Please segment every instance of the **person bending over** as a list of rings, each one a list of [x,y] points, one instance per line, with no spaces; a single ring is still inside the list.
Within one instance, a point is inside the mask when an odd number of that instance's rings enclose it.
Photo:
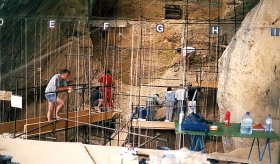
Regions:
[[[91,91],[90,99],[91,103],[91,107],[94,107],[94,111],[101,111],[101,107],[103,109],[101,106],[103,102],[103,99],[100,91],[100,87],[95,87],[95,89]]]
[[[146,100],[147,116],[147,121],[154,121],[155,114],[156,112],[155,110],[156,106],[161,105],[162,103],[160,99],[158,94],[153,94],[149,96],[148,96]]]

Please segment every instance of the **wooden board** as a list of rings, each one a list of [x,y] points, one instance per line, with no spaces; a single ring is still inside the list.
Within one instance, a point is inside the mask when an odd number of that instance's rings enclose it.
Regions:
[[[16,123],[16,132],[23,132],[26,124],[28,125],[27,130],[29,130],[39,126],[39,124],[45,124],[47,123],[47,119],[46,116],[42,116],[44,117],[28,118],[30,119],[21,120],[17,120]],[[68,118],[73,118],[77,116],[79,119],[79,121],[83,122],[87,121],[88,124],[89,116],[89,110],[82,110],[84,111],[74,112],[69,112],[68,114]],[[101,121],[107,119],[111,119],[113,114],[113,113],[111,110],[110,112],[102,113],[93,113],[90,118],[91,118],[91,122],[96,122]],[[2,123],[0,125],[0,134],[5,133],[13,133],[14,131],[14,121],[10,122]],[[62,120],[58,122],[57,127],[57,128],[61,129],[63,125],[64,127],[65,125],[65,121],[62,121]],[[66,118],[66,113],[62,113],[60,116],[63,118]],[[50,130],[48,128],[43,130],[45,131],[45,132]],[[73,126],[72,124],[69,125]]]
[[[15,139],[6,139],[0,138],[0,155],[8,155],[12,156],[12,162],[23,164],[80,164],[94,164],[83,144],[79,143],[54,142],[38,141],[31,140]]]
[[[212,88],[218,88],[218,82],[216,81],[200,81],[202,82],[196,81],[191,81],[193,82],[189,82],[191,83],[193,87],[197,87]],[[166,88],[166,86],[160,85],[151,85],[143,84],[140,86],[155,87],[162,87]],[[173,88],[177,88],[180,86],[169,86]],[[187,87],[187,86],[188,85],[184,86]]]
[[[243,163],[250,163],[250,160],[246,159],[239,158],[237,157],[233,157],[228,155],[222,154],[224,153],[220,153],[214,152],[216,153],[208,154],[206,155],[208,159],[214,159],[220,161],[234,162]]]
[[[76,163],[84,163],[89,164],[98,163],[112,163],[116,164],[121,163],[128,163],[126,164],[138,163],[137,160],[128,161],[121,158],[120,153],[124,148],[122,147],[109,146],[91,145],[87,145],[79,143],[73,143],[41,141],[28,140],[3,138],[2,139],[0,135],[0,155],[8,155],[12,156],[12,162],[16,162],[22,164],[38,164],[36,163],[45,164],[58,164],[65,163],[69,164]],[[265,163],[269,163],[268,151],[266,151],[263,161],[261,162],[258,159],[258,155],[257,146],[255,145],[252,152],[250,160],[247,160],[247,158],[249,147],[243,148],[238,148],[231,152],[225,153],[219,153],[215,152],[210,154],[203,154],[209,159],[214,159],[222,161],[245,163]],[[160,150],[146,149],[138,148],[138,154],[148,156],[151,154],[156,154],[174,152],[174,150],[166,151]],[[272,163],[279,163],[278,158],[279,146],[279,142],[271,142]],[[260,148],[263,150],[263,147]]]
[[[200,82],[191,82],[192,86],[195,87],[199,87],[214,88],[218,88],[218,82],[216,81],[202,81]]]
[[[0,100],[5,100],[10,101],[11,100],[12,92],[10,91],[0,91]]]
[[[170,130],[174,130],[175,128],[175,124],[174,122],[170,122],[154,121],[132,121],[132,127],[136,128],[147,129],[155,129]]]
[[[53,127],[55,130],[56,131],[60,131],[65,129],[66,128],[73,128],[73,127],[85,125],[91,123],[107,120],[112,118],[113,112],[114,111],[108,111],[110,112],[106,112],[94,113],[90,115],[88,114],[83,115],[79,115],[76,117],[69,117],[66,121],[66,119],[57,120],[55,124],[54,123],[46,122],[30,124],[25,125],[24,131],[25,129],[28,133],[27,135],[30,136],[38,135],[40,132],[40,134],[44,134],[53,132]],[[29,133],[28,131],[33,130],[31,129],[37,129]],[[67,124],[68,121],[68,126]],[[43,126],[46,125],[48,126]]]
[[[126,20],[108,20],[105,22],[110,24],[109,25],[108,27],[126,27],[128,23]],[[89,22],[90,26],[96,27],[100,27],[104,28],[104,23],[106,23],[102,20],[93,20],[95,21],[90,20]]]
[[[139,163],[138,158],[137,158],[133,160],[122,158],[123,157],[119,154],[126,148],[122,147],[110,146],[90,145],[85,145],[85,146],[89,153],[93,158],[94,162],[95,162],[98,164],[137,164]]]
[[[28,119],[18,120],[16,122],[16,132],[23,132],[24,130],[24,125],[26,124],[30,124],[34,123],[43,122],[47,121],[46,115],[41,117],[29,118]],[[13,121],[10,122],[0,123],[0,134],[5,133],[10,133],[14,132],[14,126],[15,122]],[[77,113],[78,112],[69,112],[69,117],[73,117],[78,114],[79,115],[84,115],[89,113],[89,111],[88,110],[84,110]],[[66,117],[66,113],[61,113],[61,117]]]

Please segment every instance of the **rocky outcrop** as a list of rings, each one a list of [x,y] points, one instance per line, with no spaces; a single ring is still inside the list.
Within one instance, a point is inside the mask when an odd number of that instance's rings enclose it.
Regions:
[[[259,1],[260,0],[246,0],[246,2],[243,0],[222,0],[224,1],[219,1],[221,2],[222,10],[221,19],[232,19],[232,20],[236,19],[238,20],[243,19],[244,14],[249,10],[253,8]]]
[[[280,88],[280,60],[279,56],[280,50],[279,44],[280,40],[280,36],[271,36],[271,28],[280,26],[280,5],[279,0],[266,1],[262,0],[246,17],[238,31],[223,54],[219,61],[219,78],[218,82],[219,86],[218,91],[218,103],[220,111],[220,119],[222,121],[225,111],[229,110],[231,113],[231,121],[236,123],[240,122],[242,117],[246,111],[250,112],[253,118],[254,122],[264,123],[265,118],[268,114],[272,114],[273,120],[273,128],[279,133]],[[238,141],[226,140],[227,144],[231,141],[232,149],[246,145],[240,138]],[[225,151],[230,150],[230,148],[225,148]]]

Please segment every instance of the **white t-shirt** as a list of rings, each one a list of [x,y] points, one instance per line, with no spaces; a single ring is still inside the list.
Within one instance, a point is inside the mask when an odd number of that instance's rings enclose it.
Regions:
[[[189,96],[188,95],[185,89],[184,88],[180,88],[176,91],[175,96],[175,98],[178,100],[187,100],[185,99]]]
[[[45,90],[45,93],[50,92],[55,92],[57,87],[60,86],[66,86],[66,81],[62,80],[61,81],[60,74],[57,74],[53,76],[50,80]]]

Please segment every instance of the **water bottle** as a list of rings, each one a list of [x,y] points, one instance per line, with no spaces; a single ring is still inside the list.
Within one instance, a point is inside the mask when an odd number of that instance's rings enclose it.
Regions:
[[[241,124],[240,131],[241,134],[248,135],[252,134],[252,130],[253,120],[251,116],[250,117],[250,112],[246,112],[246,113],[242,118]]]
[[[179,124],[181,124],[184,118],[184,112],[182,110],[179,115]]]
[[[266,118],[266,122],[265,129],[266,132],[270,132],[272,129],[272,117],[270,113]]]

